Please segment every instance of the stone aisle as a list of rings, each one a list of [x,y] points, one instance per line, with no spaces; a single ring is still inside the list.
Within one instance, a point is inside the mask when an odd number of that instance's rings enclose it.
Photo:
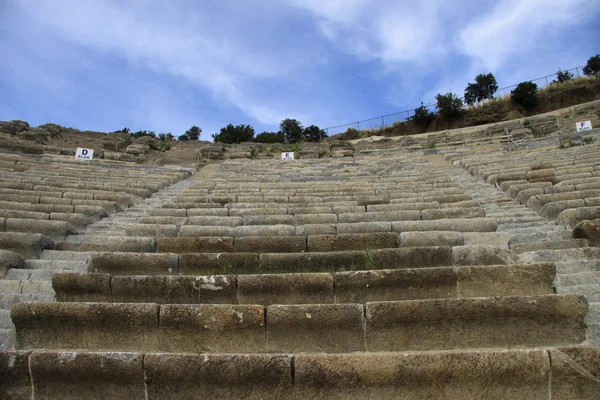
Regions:
[[[440,155],[428,156],[429,161],[449,176],[485,210],[486,216],[496,218],[498,225],[497,232],[506,234],[507,244],[514,251],[519,254],[520,263],[552,262],[556,265],[557,273],[554,285],[557,293],[583,293],[589,301],[589,311],[586,319],[589,343],[600,346],[600,248],[587,247],[587,239],[573,239],[571,230],[559,225],[553,220],[549,220],[511,198],[500,190],[478,178],[471,175],[464,169],[451,164]]]

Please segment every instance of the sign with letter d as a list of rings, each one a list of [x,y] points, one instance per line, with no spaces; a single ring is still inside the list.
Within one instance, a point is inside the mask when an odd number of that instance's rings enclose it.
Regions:
[[[75,157],[76,159],[87,160],[92,160],[93,158],[93,154],[94,150],[92,149],[81,148],[77,148]]]

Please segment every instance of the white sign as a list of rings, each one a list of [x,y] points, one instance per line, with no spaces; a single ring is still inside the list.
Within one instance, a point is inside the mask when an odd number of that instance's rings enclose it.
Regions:
[[[581,122],[577,122],[576,125],[577,132],[583,131],[592,130],[592,126],[591,121],[585,121]]]
[[[284,160],[294,160],[294,152],[285,152],[281,153],[281,159]]]
[[[92,160],[94,150],[92,149],[81,148],[77,148],[75,158],[77,159],[88,160]]]

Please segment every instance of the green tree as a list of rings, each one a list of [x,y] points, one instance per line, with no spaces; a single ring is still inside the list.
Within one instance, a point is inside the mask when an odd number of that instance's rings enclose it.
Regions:
[[[519,83],[515,89],[511,91],[511,100],[514,104],[519,105],[529,111],[535,107],[539,103],[537,92],[537,85],[530,81],[528,81]]]
[[[187,134],[183,134],[179,136],[178,136],[177,140],[180,141],[187,141],[189,140],[189,136],[188,138]]]
[[[433,113],[426,107],[422,101],[421,106],[417,107],[414,111],[414,115],[408,118],[408,119],[413,122],[417,125],[423,126],[427,126],[435,117],[434,113]]]
[[[287,118],[280,122],[280,131],[283,135],[286,142],[293,143],[301,141],[303,138],[303,127],[300,121],[295,119],[291,119]]]
[[[453,93],[449,92],[444,95],[440,94],[436,95],[436,108],[439,114],[446,118],[451,118],[459,116],[461,114],[464,105],[462,99]]]
[[[215,142],[227,143],[229,144],[234,143],[238,143],[250,141],[253,139],[255,132],[253,127],[249,125],[240,125],[234,126],[231,124],[229,124],[225,127],[220,129],[220,134],[213,134],[212,137]]]
[[[583,72],[584,74],[589,76],[598,77],[600,74],[600,54],[597,54],[597,55],[590,57],[587,62],[585,67],[583,68]]]
[[[464,98],[466,104],[471,105],[488,99],[492,99],[498,88],[496,80],[493,74],[491,73],[477,75],[474,83],[469,83],[465,89]]]
[[[199,138],[202,131],[202,129],[194,125],[191,128],[186,131],[184,135],[189,139],[187,140],[197,141]]]
[[[305,140],[312,142],[319,142],[323,140],[323,139],[327,137],[327,133],[322,129],[314,125],[312,125],[304,129],[303,134]]]
[[[563,71],[559,68],[559,69],[556,73],[556,77],[558,78],[551,83],[562,83],[570,80],[574,78],[573,74],[568,71]]]
[[[284,136],[282,132],[270,132],[264,131],[256,136],[254,139],[255,142],[266,143],[283,143],[284,141]]]

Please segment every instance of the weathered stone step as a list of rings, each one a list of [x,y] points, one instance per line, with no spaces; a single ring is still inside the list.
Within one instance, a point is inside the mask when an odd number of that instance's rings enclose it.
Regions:
[[[600,271],[600,259],[579,259],[581,260],[574,259],[574,260],[559,262],[555,263],[556,267],[557,274],[568,274],[584,272],[591,271]]]
[[[19,349],[86,349],[91,350],[192,352],[272,352],[276,353],[307,352],[403,351],[528,346],[550,346],[580,344],[586,340],[584,318],[587,312],[587,300],[579,295],[540,295],[455,299],[376,302],[356,304],[271,305],[267,307],[255,305],[162,305],[147,303],[88,303],[32,302],[14,304],[11,309],[11,317],[16,329]]]
[[[14,349],[15,343],[15,330],[11,328],[0,328],[0,355],[2,352]],[[1,390],[1,383],[0,388]]]
[[[68,251],[44,250],[40,256],[40,260],[70,261],[81,261],[89,263],[91,262],[91,258],[89,252]]]
[[[20,280],[44,281],[49,281],[52,279],[53,271],[48,269],[22,269],[14,268],[9,270],[6,274],[5,279]]]
[[[585,259],[600,259],[600,248],[590,247],[585,248],[552,250],[541,250],[519,254],[519,259],[522,263],[539,262],[567,262],[572,260]]]
[[[531,233],[511,234],[510,245],[517,244],[535,243],[548,241],[551,242],[569,240],[573,238],[573,235],[571,231],[567,230],[547,231],[545,230]]]
[[[67,237],[64,241],[56,242],[56,250],[77,251],[102,251],[125,252],[154,252],[156,249],[156,239],[147,237],[135,237],[88,235],[75,235]]]
[[[557,286],[566,286],[589,285],[600,285],[600,271],[588,271],[571,274],[557,274],[555,282]]]
[[[382,270],[347,272],[255,275],[187,276],[111,276],[107,274],[83,273],[56,273],[52,279],[57,301],[80,302],[150,303],[167,304],[215,304],[219,303],[238,304],[331,304],[445,298],[460,298],[493,296],[553,294],[554,264],[451,267],[393,270]]]
[[[594,399],[599,391],[600,350],[595,346],[497,350],[441,351],[409,353],[395,352],[381,353],[329,354],[191,354],[102,352],[20,351],[0,353],[0,375],[7,378],[0,381],[0,391],[15,399],[28,399],[33,397],[75,400],[86,398],[137,399],[196,398],[200,392],[205,399],[242,398],[251,400],[322,399],[419,399],[443,397],[449,399],[485,398],[494,399]]]
[[[558,241],[550,241],[534,243],[515,244],[511,244],[510,247],[511,250],[518,254],[528,252],[540,250],[553,250],[564,249],[581,248],[588,247],[588,243],[587,239],[570,239],[572,240]]]
[[[85,260],[73,260],[75,261],[67,260],[25,260],[25,267],[28,269],[37,270],[60,271],[78,271],[83,272],[88,270],[89,262]]]
[[[580,294],[586,297],[589,302],[600,302],[600,286],[596,284],[581,284],[583,285],[567,286],[557,287],[556,292],[560,294],[567,294],[569,293]]]

